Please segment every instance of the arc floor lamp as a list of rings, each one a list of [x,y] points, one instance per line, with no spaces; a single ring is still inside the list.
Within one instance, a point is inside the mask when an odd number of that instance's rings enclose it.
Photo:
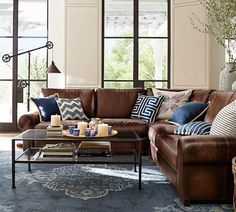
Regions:
[[[28,69],[27,80],[21,79],[23,80],[19,80],[17,87],[17,88],[22,89],[23,89],[27,87],[27,111],[31,110],[30,109],[30,82],[31,64],[31,52],[41,49],[45,48],[49,49],[53,49],[53,42],[49,41],[43,46],[39,47],[22,52],[19,53],[14,55],[4,54],[2,57],[2,59],[5,63],[10,62],[11,58],[16,57],[17,57],[24,54],[28,54]],[[59,69],[56,66],[52,57],[52,61],[51,64],[46,71],[48,73],[61,73]]]

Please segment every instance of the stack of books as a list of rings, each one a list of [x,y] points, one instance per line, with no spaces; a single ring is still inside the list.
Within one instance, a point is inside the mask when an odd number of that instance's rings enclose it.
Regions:
[[[61,137],[63,134],[62,135],[63,127],[62,125],[58,126],[51,126],[51,125],[47,127],[47,137]]]
[[[73,143],[69,144],[61,143],[57,143],[59,144],[46,144],[41,150],[41,157],[73,157],[74,155],[75,149],[75,145]]]
[[[79,146],[78,152],[78,156],[110,156],[111,154],[111,144],[110,142],[92,141],[82,141]]]

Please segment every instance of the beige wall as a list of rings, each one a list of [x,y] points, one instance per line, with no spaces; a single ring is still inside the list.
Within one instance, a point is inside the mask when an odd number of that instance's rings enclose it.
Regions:
[[[54,41],[54,60],[59,69],[65,74],[62,84],[66,87],[101,87],[101,0],[49,0],[49,40]],[[171,38],[172,45],[171,60],[171,88],[211,88],[218,89],[219,72],[224,63],[224,49],[217,44],[215,40],[207,35],[194,30],[190,22],[189,17],[193,12],[203,19],[206,19],[206,14],[204,8],[200,5],[198,0],[171,0],[171,11],[172,15]],[[49,81],[49,87],[53,87],[54,78]]]
[[[205,89],[210,88],[218,89],[219,73],[224,63],[224,49],[218,45],[213,38],[206,34],[199,32],[193,28],[190,22],[189,18],[193,12],[202,20],[207,20],[206,12],[204,8],[200,5],[198,0],[172,0],[172,56],[171,71],[172,75],[171,79],[171,86],[174,88],[201,88]]]

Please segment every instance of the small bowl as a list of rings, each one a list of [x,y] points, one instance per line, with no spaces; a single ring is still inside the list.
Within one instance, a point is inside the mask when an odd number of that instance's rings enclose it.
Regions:
[[[79,136],[80,132],[80,130],[76,128],[74,128],[73,131],[73,135],[78,136]]]

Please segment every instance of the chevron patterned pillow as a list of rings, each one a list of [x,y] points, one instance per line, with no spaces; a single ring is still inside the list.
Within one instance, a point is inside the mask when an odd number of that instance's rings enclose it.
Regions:
[[[81,120],[89,120],[85,114],[82,107],[80,98],[70,99],[63,98],[60,98],[56,99],[60,112],[61,112],[62,120],[72,120],[76,119]]]
[[[155,121],[156,116],[157,116],[161,105],[164,99],[164,96],[156,96],[158,97],[151,96],[139,95],[134,106],[132,111],[131,118],[134,118],[143,119],[149,123],[151,123]]]

